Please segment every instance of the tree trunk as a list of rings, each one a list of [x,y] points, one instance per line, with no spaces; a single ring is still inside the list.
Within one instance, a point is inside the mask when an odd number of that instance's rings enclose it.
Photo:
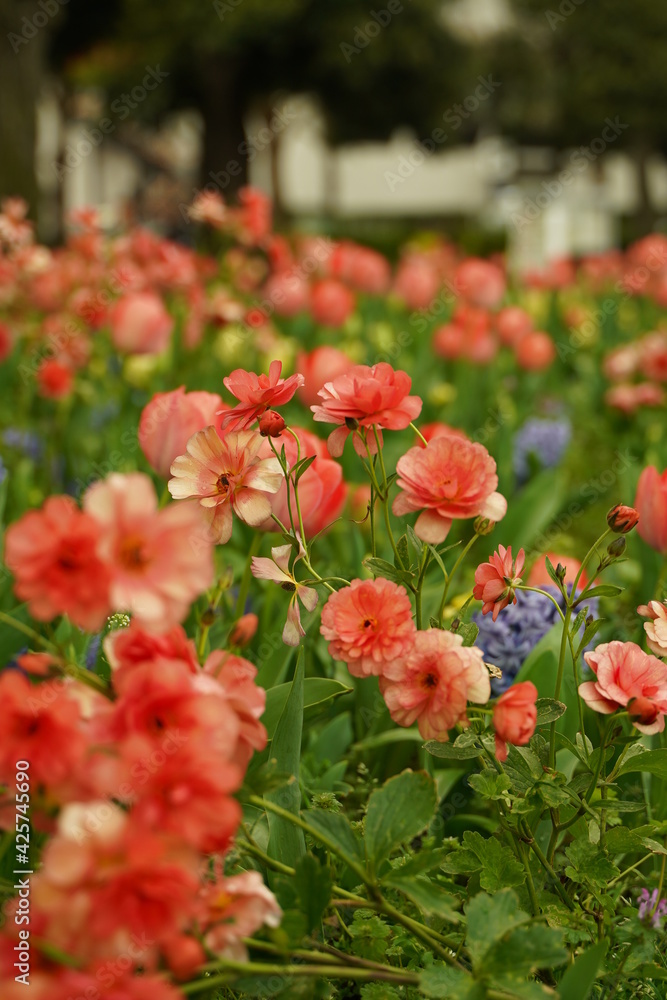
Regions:
[[[3,48],[0,64],[0,197],[20,195],[29,203],[31,216],[36,217],[38,206],[38,191],[35,166],[36,129],[36,104],[42,79],[47,27],[37,27],[31,22],[37,8],[33,3],[13,0],[0,0],[0,38]]]
[[[639,200],[634,221],[636,231],[633,238],[639,238],[653,231],[657,217],[651,196],[648,175],[648,167],[651,154],[651,150],[646,146],[642,145],[635,150],[635,162],[637,170]]]
[[[211,55],[203,58],[200,66],[201,96],[200,110],[204,120],[204,137],[200,181],[202,186],[215,185],[226,200],[232,200],[235,193],[247,183],[248,158],[245,144],[243,92],[240,83],[240,62],[226,55]]]

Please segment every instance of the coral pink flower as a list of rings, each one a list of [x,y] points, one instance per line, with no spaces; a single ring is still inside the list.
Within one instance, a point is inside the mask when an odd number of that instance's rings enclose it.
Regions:
[[[441,422],[433,422],[419,427],[421,437],[417,438],[416,445],[422,447],[427,447],[422,440],[423,437],[427,443],[436,438],[448,435],[458,437],[469,441],[468,435],[461,429],[452,427]]]
[[[175,499],[198,498],[211,527],[211,536],[216,543],[226,543],[232,534],[232,511],[247,524],[257,527],[271,515],[271,505],[267,494],[277,492],[284,478],[276,457],[259,458],[264,439],[255,431],[228,432],[221,440],[213,425],[194,434],[188,442],[186,454],[177,457],[171,465],[172,478],[167,485],[171,494]]]
[[[422,509],[415,526],[416,533],[423,540],[431,544],[438,544],[445,539],[454,519],[482,516],[495,522],[505,517],[507,501],[496,489],[498,482],[495,462],[483,445],[465,440],[458,436],[444,434],[430,441],[427,447],[413,447],[397,462],[398,484],[402,491],[394,500],[392,510],[398,516]]]
[[[640,721],[633,720],[635,727],[646,735],[664,731],[664,714],[667,710],[667,665],[655,656],[646,653],[634,643],[614,640],[584,654],[586,662],[596,675],[596,681],[585,682],[579,686],[579,693],[592,710],[605,714],[610,714],[621,708],[626,708],[633,718],[633,705],[640,708]]]
[[[602,365],[603,371],[606,377],[613,381],[622,381],[631,377],[636,373],[638,366],[640,355],[640,351],[636,343],[620,346],[609,353],[605,358]]]
[[[248,613],[241,616],[235,623],[229,635],[229,642],[232,647],[241,648],[249,644],[257,631],[259,620],[257,615],[253,613]]]
[[[528,744],[535,730],[537,715],[536,701],[538,696],[538,690],[532,682],[521,682],[515,684],[498,699],[493,712],[493,725],[495,732],[495,746],[496,756],[499,761],[506,761],[508,753],[507,743],[522,747]]]
[[[5,541],[5,563],[15,576],[14,590],[19,599],[28,602],[31,615],[41,621],[47,621],[60,614],[66,614],[78,627],[94,632],[102,627],[111,610],[109,594],[110,574],[101,557],[101,530],[97,522],[87,514],[81,512],[70,497],[54,496],[47,499],[40,511],[29,511],[7,529]]]
[[[73,385],[73,375],[71,367],[54,358],[44,360],[40,365],[37,371],[36,376],[39,394],[44,398],[55,399],[60,399],[69,395]]]
[[[611,387],[605,394],[605,402],[610,406],[628,414],[633,413],[642,406],[653,407],[662,406],[667,398],[662,387],[651,382],[643,382],[636,384],[620,383]]]
[[[263,304],[278,315],[287,318],[294,316],[308,308],[310,300],[310,287],[307,281],[297,272],[286,271],[272,275],[264,285],[262,299]]]
[[[556,357],[556,350],[553,340],[547,333],[540,331],[531,331],[523,336],[515,347],[517,361],[524,370],[531,371],[541,371],[549,367]]]
[[[366,440],[372,453],[378,449],[373,434],[368,433],[370,428],[397,430],[406,428],[421,413],[422,403],[420,397],[408,395],[412,384],[409,376],[403,371],[396,371],[387,363],[381,362],[373,366],[357,365],[345,373],[324,384],[318,395],[322,403],[311,407],[315,421],[339,424],[339,428],[330,434],[328,444],[331,455],[337,457],[341,455],[348,435],[359,428],[359,433],[354,433],[354,447],[361,456],[366,454],[361,434],[367,435]]]
[[[280,584],[283,589],[291,594],[286,622],[282,637],[284,644],[298,646],[305,633],[300,620],[299,599],[308,611],[313,611],[318,603],[318,594],[314,589],[298,582],[289,568],[290,556],[293,550],[291,544],[271,548],[272,558],[252,557],[252,573],[256,578],[270,580]],[[294,562],[305,554],[302,547]]]
[[[511,546],[506,549],[500,544],[496,553],[494,552],[489,561],[479,565],[475,572],[475,585],[473,591],[474,598],[483,602],[482,614],[492,611],[493,622],[497,619],[499,612],[509,604],[518,602],[515,591],[520,582],[526,554],[522,548],[513,562]]]
[[[168,631],[157,634],[144,630],[134,618],[127,627],[115,629],[106,636],[103,642],[104,652],[112,670],[130,670],[135,666],[154,663],[161,659],[179,660],[186,664],[192,673],[198,673],[199,665],[193,640],[189,639],[181,625],[175,625]]]
[[[637,530],[641,538],[654,549],[663,554],[667,554],[667,468],[660,475],[655,467],[649,466],[642,471],[638,483],[634,506],[639,513],[639,522]]]
[[[139,623],[149,630],[164,631],[185,618],[192,602],[212,584],[214,576],[212,544],[197,507],[189,504],[174,504],[159,510],[154,488],[150,479],[141,473],[123,474],[116,473],[90,487],[84,496],[84,510],[101,525],[103,533],[101,552],[112,573],[110,595],[113,608],[118,611],[128,611],[135,615]]]
[[[208,948],[217,954],[239,961],[247,961],[247,950],[242,939],[252,935],[263,925],[275,928],[280,924],[282,912],[272,892],[264,885],[261,875],[254,871],[248,871],[234,876],[221,878],[216,883],[206,886],[201,894],[204,911],[205,942]]]
[[[328,277],[317,282],[312,286],[310,304],[312,317],[316,323],[335,328],[342,326],[355,309],[355,295],[341,282]]]
[[[263,724],[259,721],[265,710],[266,698],[266,690],[254,683],[257,673],[255,666],[244,658],[222,650],[216,650],[209,655],[203,668],[206,675],[215,678],[224,693],[227,703],[237,715],[240,728],[236,752],[233,759],[245,770],[254,752],[263,750],[267,743],[267,733]]]
[[[380,689],[393,720],[402,727],[412,726],[416,721],[422,738],[447,742],[448,731],[458,724],[467,725],[466,707],[468,701],[483,704],[490,698],[490,680],[481,650],[476,647],[463,647],[463,637],[437,628],[414,633],[412,646],[406,655],[392,664],[380,677]]]
[[[174,323],[173,319],[167,311],[162,300],[154,291],[132,292],[118,300],[111,309],[109,317],[113,344],[118,350],[136,354],[159,354],[167,348]]]
[[[384,578],[373,580],[353,580],[350,585],[330,595],[322,612],[320,632],[329,642],[329,652],[332,657],[344,661],[352,675],[361,677],[381,674],[391,664],[406,654],[412,644],[415,630],[410,599],[404,588]]]
[[[28,760],[30,765],[30,779],[35,789],[39,783],[51,790],[68,779],[72,770],[81,763],[88,745],[83,728],[79,703],[74,696],[74,685],[64,684],[60,681],[46,681],[34,686],[25,676],[11,669],[0,674],[0,695],[3,717],[0,745],[0,783],[15,782],[17,760]]]
[[[533,330],[533,321],[529,314],[519,306],[509,306],[500,310],[495,319],[497,333],[502,343],[508,346],[512,346],[519,342],[524,336]]]
[[[336,348],[325,344],[307,353],[301,351],[297,356],[297,367],[304,377],[304,383],[297,393],[299,400],[306,406],[318,405],[318,392],[327,381],[331,381],[355,367],[353,361],[345,354]]]
[[[649,648],[657,657],[667,657],[667,604],[652,600],[646,605],[642,605],[637,608],[638,614],[651,620],[644,623],[644,629],[646,633]]]
[[[657,331],[642,338],[639,344],[640,356],[640,370],[646,378],[654,382],[667,382],[667,331]]]
[[[410,254],[402,259],[397,269],[394,281],[394,292],[404,303],[409,310],[427,309],[436,298],[440,284],[440,278],[437,269],[429,259],[422,255]]]
[[[454,280],[459,292],[472,304],[488,309],[492,309],[498,306],[504,295],[506,286],[505,277],[500,267],[490,261],[472,257],[459,264]]]
[[[287,403],[304,381],[303,375],[295,374],[286,379],[280,378],[282,361],[271,361],[268,376],[264,374],[260,375],[240,369],[235,370],[223,380],[225,387],[241,402],[224,414],[219,426],[223,432],[230,429],[241,430],[247,428],[265,412]]]
[[[240,189],[238,194],[239,208],[234,210],[235,225],[239,240],[248,246],[257,245],[263,242],[271,233],[272,223],[272,201],[265,193],[254,187],[247,186]]]
[[[382,295],[386,293],[389,287],[391,276],[391,270],[388,260],[381,254],[367,247],[347,241],[343,241],[334,247],[330,260],[330,274],[346,282],[357,290],[376,295]]]
[[[163,478],[168,478],[172,461],[185,452],[188,440],[196,432],[215,423],[215,417],[223,405],[220,395],[202,391],[186,392],[182,385],[178,389],[164,393],[156,393],[142,411],[138,432],[139,444],[150,466]]]

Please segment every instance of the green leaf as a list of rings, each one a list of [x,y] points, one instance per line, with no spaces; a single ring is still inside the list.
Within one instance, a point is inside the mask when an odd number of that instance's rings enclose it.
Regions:
[[[470,974],[464,971],[452,968],[440,963],[435,963],[420,972],[419,989],[421,994],[425,997],[435,1000],[442,998],[448,1000],[480,1000],[486,995],[483,987],[475,982]]]
[[[565,874],[574,881],[582,883],[587,883],[600,888],[606,887],[607,883],[620,874],[619,870],[596,845],[584,840],[578,840],[570,844],[565,853],[571,864],[565,868]]]
[[[667,779],[667,749],[658,749],[640,753],[625,761],[621,766],[618,773],[620,775],[633,772],[646,772],[663,779]]]
[[[292,778],[285,786],[267,796],[267,800],[298,816],[300,805],[299,771],[304,704],[304,655],[300,649],[293,679],[285,705],[276,727],[271,750],[272,756],[276,761],[276,768],[289,774]],[[268,852],[269,856],[293,867],[306,852],[303,831],[288,820],[268,812],[269,833]]]
[[[545,556],[545,565],[549,576],[557,588],[562,592],[563,590],[563,585],[556,572],[556,570],[548,556]]]
[[[537,711],[537,719],[536,726],[546,725],[556,721],[566,712],[567,708],[565,704],[552,698],[539,698],[536,703]]]
[[[481,773],[471,774],[468,779],[468,783],[477,793],[486,798],[496,800],[506,798],[505,794],[511,785],[508,777],[505,773],[501,774],[490,768],[486,768]]]
[[[482,752],[481,745],[457,746],[451,743],[441,743],[437,741],[430,741],[422,745],[424,749],[433,756],[443,759],[458,760],[470,759],[478,757]]]
[[[463,638],[463,647],[468,647],[473,646],[479,633],[479,626],[473,622],[461,622],[455,633],[459,635]]]
[[[509,848],[494,837],[484,839],[479,832],[465,831],[462,848],[447,856],[442,865],[444,871],[454,874],[467,874],[480,870],[480,885],[490,893],[495,893],[504,888],[522,885],[525,880],[525,870]]]
[[[559,470],[546,470],[534,476],[531,480],[514,498],[502,522],[504,545],[511,546],[515,552],[522,546],[528,552],[562,508],[565,486],[564,479]]]
[[[408,544],[407,534],[403,534],[399,539],[396,545],[398,556],[394,556],[394,565],[396,569],[410,568],[410,558]]]
[[[308,456],[300,461],[291,471],[295,484],[298,484],[299,480],[315,460],[316,456]]]
[[[371,866],[377,869],[382,860],[388,857],[395,848],[418,835],[429,823],[435,811],[437,800],[436,788],[433,779],[425,773],[408,770],[392,778],[380,789],[373,791],[369,799],[365,823],[365,839],[367,854]]]
[[[560,930],[537,924],[514,928],[507,936],[496,942],[492,948],[487,951],[484,961],[485,972],[490,975],[505,973],[517,978],[524,978],[539,969],[556,967],[567,961],[568,953],[563,946],[563,934]]]
[[[461,918],[454,908],[456,899],[440,885],[431,881],[424,877],[415,877],[411,875],[401,876],[401,869],[391,871],[383,880],[383,883],[399,891],[412,901],[427,915],[437,916],[453,924],[459,923]]]
[[[505,889],[492,896],[482,893],[475,895],[466,905],[467,927],[467,946],[473,962],[473,968],[485,972],[483,959],[491,947],[512,928],[528,919],[527,914],[520,909],[518,897],[512,889]]]
[[[354,744],[352,748],[356,751],[368,750],[401,742],[421,742],[423,738],[416,727],[404,729],[393,728],[384,732],[371,736]]]
[[[574,602],[574,606],[582,602],[585,603],[591,598],[596,597],[615,597],[622,593],[624,588],[617,586],[608,584],[604,584],[592,588],[586,592]]]
[[[358,863],[364,860],[363,848],[360,839],[352,828],[346,816],[341,813],[335,813],[320,809],[311,809],[302,812],[302,819],[320,833],[328,840],[333,843],[344,857]]]
[[[303,683],[303,703],[304,710],[319,708],[327,702],[350,692],[352,689],[334,680],[323,678],[306,678]],[[292,688],[292,683],[285,683],[269,689],[266,694],[266,707],[261,720],[267,730],[269,739],[273,739],[279,721],[282,716]]]
[[[391,563],[383,559],[370,556],[367,556],[363,561],[363,565],[376,576],[381,576],[408,587],[412,582],[414,574],[407,570],[398,569]]]
[[[327,869],[322,866],[317,858],[309,854],[299,859],[295,867],[294,883],[300,908],[306,917],[308,934],[318,928],[323,914],[331,898],[332,881]]]
[[[601,965],[606,955],[608,944],[603,940],[583,952],[566,971],[558,986],[558,996],[564,1000],[588,1000],[592,988]]]

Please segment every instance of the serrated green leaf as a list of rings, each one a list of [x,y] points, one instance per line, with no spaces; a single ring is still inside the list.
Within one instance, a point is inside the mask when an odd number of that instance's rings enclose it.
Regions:
[[[551,698],[539,698],[536,703],[537,711],[537,716],[536,727],[552,723],[558,720],[567,711],[567,706],[561,702]]]
[[[435,963],[420,972],[419,990],[422,995],[433,1000],[477,1000],[481,1000],[485,994],[483,987],[476,983],[469,973],[439,963]]]
[[[526,878],[524,869],[511,850],[494,837],[484,838],[476,831],[465,831],[462,848],[447,856],[442,865],[443,870],[453,874],[466,874],[480,871],[480,885],[490,893],[495,893],[504,888],[522,885]]]
[[[659,749],[655,750],[651,750],[640,753],[624,761],[619,770],[619,775],[635,772],[643,772],[652,774],[663,779],[667,779],[667,749]]]
[[[504,773],[500,774],[492,769],[488,768],[477,774],[471,774],[468,779],[468,783],[477,793],[486,798],[494,800],[501,799],[505,797],[504,793],[510,788],[510,782],[508,776]]]
[[[467,932],[466,941],[473,963],[473,969],[485,972],[484,960],[487,953],[504,935],[514,927],[528,919],[527,914],[520,909],[518,897],[512,889],[505,889],[492,896],[482,892],[470,899],[465,909],[467,920]]]
[[[603,888],[621,872],[608,858],[598,846],[585,840],[577,840],[568,846],[565,853],[571,864],[565,868],[565,874],[574,881]]]
[[[414,574],[409,571],[397,568],[391,563],[386,560],[377,557],[367,556],[363,561],[363,565],[376,576],[382,576],[404,586],[411,586]]]
[[[405,875],[398,869],[391,872],[383,880],[384,884],[398,890],[413,902],[427,915],[437,916],[453,924],[458,924],[461,918],[454,908],[456,900],[453,896],[437,883],[431,881],[423,876]]]
[[[352,828],[346,816],[341,813],[335,813],[320,809],[313,809],[302,812],[302,819],[335,845],[344,856],[354,862],[364,861],[363,847],[359,837]]]
[[[567,961],[568,954],[563,945],[563,934],[561,930],[537,924],[527,926],[517,927],[501,939],[486,953],[484,962],[485,972],[490,975],[507,973],[513,978],[523,978],[538,970],[556,967]]]
[[[424,772],[415,772],[408,770],[386,782],[383,787],[372,792],[369,799],[365,823],[365,840],[368,860],[376,871],[380,864],[396,847],[412,839],[428,825],[435,811],[437,800],[436,788],[433,779]]]
[[[460,760],[476,758],[483,752],[481,746],[477,747],[475,745],[463,746],[457,746],[451,743],[441,743],[437,741],[430,741],[422,745],[424,749],[433,756],[443,759]]]

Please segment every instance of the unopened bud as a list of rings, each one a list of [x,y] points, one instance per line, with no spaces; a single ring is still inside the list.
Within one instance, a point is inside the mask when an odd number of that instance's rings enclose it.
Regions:
[[[559,562],[557,565],[555,572],[556,572],[556,575],[560,582],[564,581],[566,574],[566,568]]]
[[[285,422],[283,417],[275,411],[271,410],[267,410],[261,417],[259,421],[259,431],[262,436],[267,437],[279,437],[285,427]]]
[[[258,616],[253,613],[249,613],[242,616],[234,625],[230,633],[229,640],[229,645],[237,647],[244,647],[251,641],[257,631],[258,623]]]
[[[217,616],[217,613],[215,608],[209,606],[209,607],[205,609],[201,616],[201,624],[206,627],[209,627],[214,624]]]
[[[626,548],[626,541],[625,537],[621,536],[612,541],[607,548],[607,552],[611,557],[616,558],[622,556]]]
[[[634,722],[643,725],[650,725],[655,722],[660,714],[660,709],[659,705],[648,698],[640,696],[629,700],[627,704],[627,708],[629,716]]]
[[[474,522],[473,527],[476,534],[480,536],[485,536],[490,534],[494,530],[496,522],[484,517],[478,517]]]
[[[639,513],[635,508],[621,504],[617,504],[607,513],[607,523],[611,530],[619,534],[625,534],[632,530],[637,524],[639,520]]]

